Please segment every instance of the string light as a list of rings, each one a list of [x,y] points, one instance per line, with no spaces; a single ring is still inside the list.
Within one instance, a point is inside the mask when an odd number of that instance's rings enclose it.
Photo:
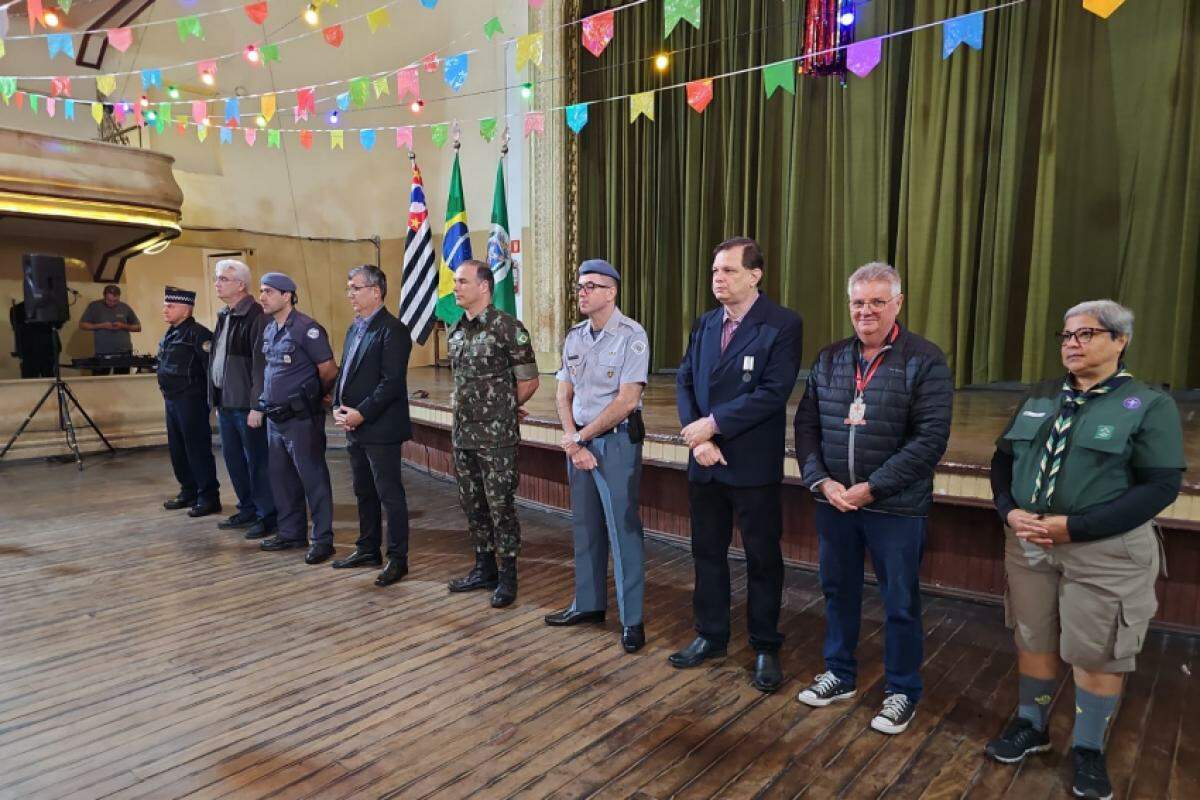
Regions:
[[[521,95],[523,99],[528,100],[532,97],[533,93],[533,83],[527,82],[522,84],[521,89]]]
[[[215,78],[211,70],[206,70],[201,73],[200,77],[203,83],[208,86],[213,86],[215,83]]]
[[[43,13],[42,20],[46,27],[52,29],[58,28],[60,24],[60,19],[57,13],[51,9]]]
[[[304,12],[303,17],[306,23],[313,27],[319,26],[320,20],[319,13],[315,5],[309,4]]]
[[[150,103],[149,99],[146,95],[142,95],[139,102],[142,108],[147,108]]]
[[[333,125],[337,125],[339,120],[339,111],[335,109],[330,112],[328,116],[328,120],[329,124]]]
[[[666,71],[669,66],[670,62],[669,56],[665,53],[659,53],[654,60],[654,66],[657,71],[662,72]]]
[[[264,116],[260,114],[256,118],[255,122],[258,128],[262,128],[266,127],[267,121]]]
[[[148,123],[152,123],[156,122],[157,118],[157,114],[154,110],[149,110],[145,112],[145,118]]]
[[[424,100],[418,99],[413,101],[410,105],[410,110],[414,113],[420,113],[424,107]]]
[[[244,57],[247,62],[254,64],[259,62],[260,56],[258,48],[253,43],[246,46],[244,53]]]
[[[180,95],[178,88],[174,85],[170,85],[168,88],[168,96],[172,99],[178,99]]]
[[[848,11],[841,14],[838,19],[839,23],[843,26],[849,26],[854,24],[855,20],[855,15],[852,11]]]

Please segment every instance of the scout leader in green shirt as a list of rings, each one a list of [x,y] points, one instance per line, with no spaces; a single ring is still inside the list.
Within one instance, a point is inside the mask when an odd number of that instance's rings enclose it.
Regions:
[[[1013,630],[1018,652],[1019,714],[999,738],[986,745],[988,756],[1005,763],[1017,763],[1030,754],[1050,749],[1047,721],[1060,658],[1074,668],[1076,716],[1072,741],[1075,770],[1073,793],[1080,797],[1112,797],[1103,751],[1104,733],[1118,705],[1124,673],[1132,671],[1157,603],[1154,587],[1161,563],[1161,548],[1151,521],[1177,497],[1185,467],[1179,411],[1169,395],[1136,379],[1122,360],[1133,333],[1133,312],[1110,300],[1084,302],[1067,311],[1059,340],[1066,377],[1040,384],[1023,400],[1000,439],[992,462],[991,479],[997,509],[1006,524],[1006,621]]]

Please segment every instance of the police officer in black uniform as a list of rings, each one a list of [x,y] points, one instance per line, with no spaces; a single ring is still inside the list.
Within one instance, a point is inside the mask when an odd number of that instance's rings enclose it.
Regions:
[[[268,552],[306,546],[306,501],[312,517],[311,544],[304,561],[309,564],[320,564],[334,555],[331,481],[326,459],[325,412],[321,401],[333,386],[337,371],[326,329],[296,309],[297,286],[289,276],[272,271],[261,278],[259,303],[272,319],[264,330],[262,346],[266,359],[261,407],[268,421],[268,456],[270,483],[277,510],[278,535],[262,540],[261,549]]]
[[[179,495],[163,504],[167,510],[189,508],[188,517],[202,517],[221,511],[218,482],[212,449],[207,392],[208,361],[212,338],[211,332],[192,317],[196,293],[170,286],[165,289],[163,316],[169,327],[159,344],[157,378],[165,402],[168,446],[173,470],[180,485]]]

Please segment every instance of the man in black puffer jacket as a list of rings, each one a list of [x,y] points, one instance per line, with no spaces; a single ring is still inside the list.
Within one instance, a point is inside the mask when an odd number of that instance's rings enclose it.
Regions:
[[[893,735],[907,729],[923,690],[919,670],[924,655],[918,577],[936,466],[947,446],[953,399],[952,377],[942,353],[934,344],[900,327],[896,320],[903,302],[899,274],[887,264],[872,263],[858,269],[849,279],[850,309],[856,336],[825,347],[813,365],[795,421],[796,450],[804,481],[818,501],[815,519],[819,537],[820,576],[826,601],[827,629],[824,648],[826,670],[797,698],[808,705],[821,706],[854,697],[857,665],[854,655],[860,630],[864,551],[869,551],[886,609],[885,640],[886,697],[870,727]]]

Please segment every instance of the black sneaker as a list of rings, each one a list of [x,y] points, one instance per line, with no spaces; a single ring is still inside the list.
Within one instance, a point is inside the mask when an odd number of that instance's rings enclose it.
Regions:
[[[1051,747],[1048,731],[1038,731],[1029,720],[1018,718],[1011,722],[999,738],[988,741],[985,750],[987,755],[997,761],[1008,764],[1018,763],[1024,759],[1027,755],[1049,751]]]
[[[1091,798],[1097,800],[1110,800],[1113,796],[1111,783],[1107,773],[1105,755],[1100,751],[1075,747],[1072,750],[1075,769],[1072,791],[1075,796],[1083,798]]]
[[[901,693],[893,693],[885,696],[880,712],[871,721],[870,727],[879,732],[891,735],[899,734],[907,729],[915,713],[915,704],[905,695]]]
[[[810,686],[800,692],[797,698],[800,702],[816,707],[823,707],[837,701],[848,700],[855,696],[856,690],[830,672],[826,672],[815,676],[814,681]]]

